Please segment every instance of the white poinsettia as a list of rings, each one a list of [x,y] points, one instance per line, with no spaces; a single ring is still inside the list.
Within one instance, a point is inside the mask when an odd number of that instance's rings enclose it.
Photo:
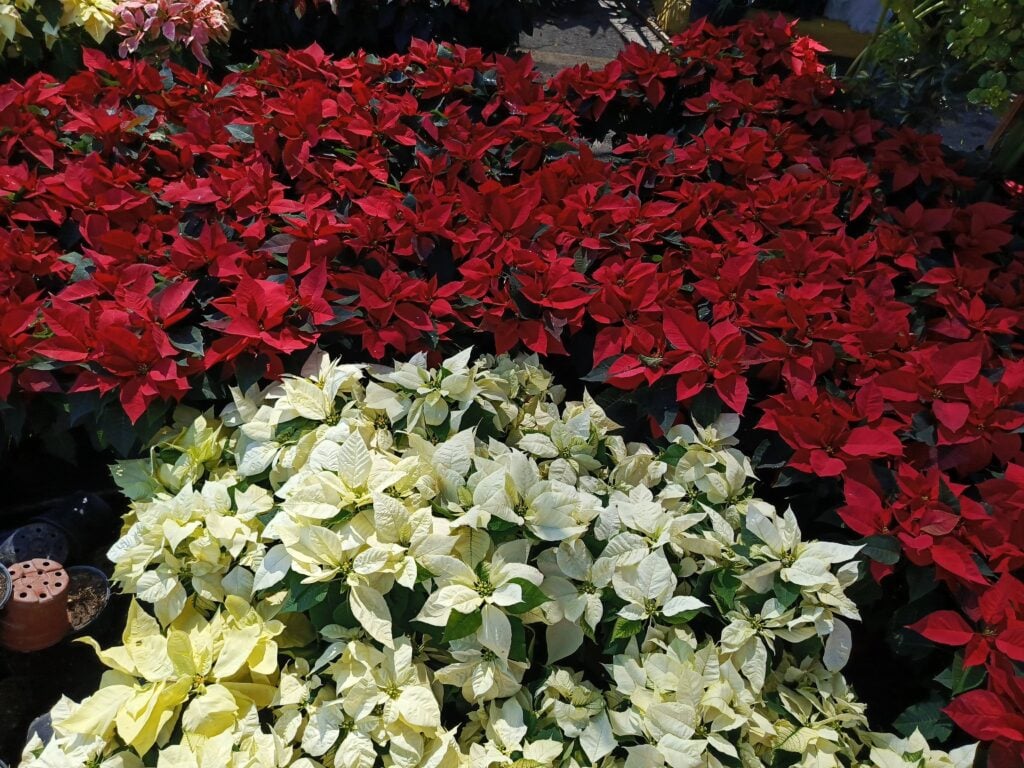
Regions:
[[[602,467],[595,455],[600,445],[599,432],[592,426],[592,414],[588,409],[563,419],[553,420],[547,427],[547,431],[527,432],[517,442],[516,447],[539,459],[550,459],[548,476],[575,485],[580,474],[587,474]]]
[[[577,650],[588,633],[593,636],[604,615],[604,590],[610,586],[615,567],[614,559],[605,557],[595,560],[581,540],[561,542],[557,550],[547,549],[538,556],[538,567],[545,574],[544,591],[552,599],[543,606],[547,624],[546,635],[549,663],[565,658]]]
[[[411,510],[400,500],[385,494],[375,494],[373,501],[373,532],[367,540],[368,549],[362,555],[362,562],[356,564],[356,570],[364,569],[368,574],[372,563],[374,572],[393,573],[396,583],[408,589],[414,588],[419,573],[417,562],[425,562],[432,557],[449,556],[457,541],[451,534],[451,527],[446,519],[434,516],[429,507]]]
[[[103,736],[90,733],[79,733],[65,730],[64,723],[80,706],[63,695],[51,710],[50,714],[53,736],[45,744],[34,731],[25,746],[20,764],[24,768],[83,768],[95,766],[99,768],[143,768],[142,760],[133,752],[122,750],[104,757],[108,741]]]
[[[770,664],[770,653],[774,651],[776,638],[788,643],[799,643],[816,635],[813,618],[807,616],[797,617],[795,609],[786,609],[779,600],[770,597],[756,614],[742,604],[724,617],[730,622],[721,632],[721,649],[751,682],[756,691],[762,689]]]
[[[192,590],[206,600],[223,602],[227,594],[238,593],[224,580],[232,570],[247,565],[258,549],[257,540],[262,525],[257,517],[272,508],[272,499],[267,491],[258,487],[239,489],[233,479],[209,480],[198,491],[188,484],[172,496],[160,492],[152,500],[137,503],[133,510],[131,524],[124,536],[110,548],[108,556],[115,565],[115,577],[126,590],[136,593],[140,599],[154,604],[158,617],[165,624],[174,619],[183,608],[187,594],[180,578],[181,572],[190,573]]]
[[[399,465],[406,469],[406,477],[395,485],[417,492],[424,500],[438,498],[444,502],[456,505],[468,501],[471,497],[466,480],[472,469],[477,453],[477,442],[473,430],[468,429],[455,433],[443,442],[431,442],[414,433],[408,434],[409,448]]]
[[[91,640],[102,662],[111,668],[104,676],[104,686],[67,716],[60,724],[64,731],[109,739],[113,734],[142,755],[157,742],[170,715],[181,708],[181,723],[185,732],[209,737],[234,726],[244,709],[244,702],[266,707],[275,695],[270,677],[278,671],[277,645],[273,638],[284,629],[278,621],[264,621],[245,601],[229,596],[222,611],[209,622],[195,614],[183,613],[164,634],[158,622],[133,602],[123,637],[125,645],[103,651]]]
[[[356,720],[378,710],[385,727],[399,721],[407,727],[430,733],[441,726],[440,706],[431,688],[430,679],[425,667],[413,661],[412,645],[407,637],[395,639],[394,647],[385,649],[379,656],[376,663],[350,687],[346,689],[343,704],[346,711]]]
[[[900,738],[890,734],[870,734],[869,741],[871,743],[870,758],[873,768],[970,768],[975,765],[976,744],[965,745],[949,752],[931,749],[920,730],[916,729],[909,737]]]
[[[573,673],[560,668],[550,675],[538,691],[541,701],[539,712],[551,718],[562,733],[568,737],[577,739],[580,746],[591,761],[598,761],[613,751],[617,743],[610,724],[603,695],[591,684],[582,680],[582,673]]]
[[[647,555],[638,565],[615,569],[612,581],[615,592],[626,604],[617,614],[623,618],[632,621],[648,620],[658,615],[672,617],[685,612],[698,610],[708,605],[694,596],[675,595],[678,581],[662,550],[657,550]]]
[[[825,635],[831,626],[831,612],[854,619],[860,618],[856,607],[843,591],[858,578],[858,565],[851,562],[862,547],[816,541],[802,542],[798,522],[790,509],[780,516],[769,506],[763,503],[748,503],[746,511],[745,526],[761,542],[752,547],[751,554],[753,558],[765,561],[742,576],[741,580],[757,593],[764,593],[770,590],[776,577],[796,587],[815,602],[831,610],[817,622],[823,629],[819,633]],[[832,567],[840,563],[844,564],[834,573]]]
[[[469,745],[468,765],[472,768],[496,768],[500,766],[530,766],[534,768],[553,768],[565,749],[560,741],[548,738],[533,740],[528,739],[529,728],[525,723],[523,706],[514,698],[508,698],[499,706],[493,702],[488,706],[485,730],[486,741],[472,740]]]
[[[473,368],[468,365],[472,349],[467,349],[457,355],[443,361],[439,370],[427,369],[425,356],[417,355],[408,363],[398,364],[392,372],[378,372],[373,375],[378,381],[396,385],[407,392],[414,393],[408,408],[404,414],[407,428],[414,428],[421,425],[433,427],[443,424],[451,413],[450,403],[454,402],[458,409],[463,409],[471,403],[478,392]],[[388,409],[383,403],[373,406]]]
[[[520,451],[514,450],[489,460],[477,460],[478,472],[468,481],[472,492],[473,506],[465,516],[464,523],[476,527],[486,527],[492,517],[518,525],[524,525],[536,537],[544,541],[559,541],[577,536],[586,531],[589,524],[600,512],[600,502],[596,497],[558,480],[543,479],[535,461]]]
[[[506,610],[524,601],[529,595],[523,589],[539,588],[543,581],[543,574],[536,568],[526,564],[531,543],[520,538],[497,547],[487,561],[479,561],[474,568],[451,556],[431,556],[424,559],[424,564],[434,576],[439,588],[428,597],[416,620],[435,626],[447,626],[453,612],[460,614],[480,614],[480,625],[474,634],[481,645],[503,658],[508,657],[512,641],[512,628]]]
[[[468,701],[475,703],[510,697],[520,690],[524,672],[530,667],[529,663],[502,657],[473,638],[456,640],[450,644],[451,662],[437,670],[435,677],[438,681],[461,690],[463,697]]]
[[[316,351],[299,373],[263,389],[232,390],[233,402],[218,417],[181,408],[145,459],[119,463],[115,476],[132,501],[120,539],[110,550],[116,581],[134,600],[122,645],[99,652],[109,669],[94,696],[54,708],[54,738],[29,742],[23,763],[31,768],[503,768],[775,768],[895,767],[916,760],[915,768],[966,768],[970,750],[934,751],[917,735],[906,740],[868,732],[863,709],[841,673],[851,649],[856,608],[846,592],[860,575],[856,547],[804,540],[793,512],[780,513],[755,496],[750,462],[737,449],[740,418],[725,413],[711,425],[673,426],[665,443],[627,443],[591,396],[570,403],[535,358],[477,357],[466,350],[431,368],[423,354],[388,368],[345,364]]]
[[[284,376],[275,407],[281,412],[282,420],[297,417],[320,422],[335,423],[338,417],[338,393],[344,389],[349,392],[360,383],[364,366],[358,365],[344,365],[318,350],[306,361],[300,376]]]
[[[721,413],[711,425],[704,426],[696,423],[692,425],[680,424],[672,427],[666,435],[668,440],[687,446],[691,450],[704,450],[713,454],[735,446],[740,442],[735,436],[740,426],[741,420],[739,415],[734,413]]]
[[[738,752],[733,743],[736,733],[754,713],[750,706],[756,701],[731,665],[721,659],[714,645],[697,646],[691,637],[678,631],[666,638],[668,642],[645,653],[638,653],[636,648],[615,659],[612,669],[620,691],[634,703],[633,711],[612,714],[612,723],[617,732],[643,734],[655,745],[665,764],[675,767],[722,766],[721,759],[738,758]],[[634,762],[643,752],[632,755]]]

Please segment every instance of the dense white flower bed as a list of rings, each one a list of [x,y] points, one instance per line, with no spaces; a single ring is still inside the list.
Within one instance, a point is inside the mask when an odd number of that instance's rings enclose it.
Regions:
[[[122,537],[110,552],[121,588],[135,597],[121,646],[98,652],[109,669],[98,692],[79,704],[63,699],[54,710],[55,737],[28,744],[23,765],[185,768],[568,767],[875,766],[879,768],[966,768],[973,760],[972,746],[947,754],[929,750],[924,741],[869,733],[863,709],[842,677],[857,609],[844,592],[859,576],[856,547],[802,540],[796,519],[753,497],[751,463],[732,448],[739,417],[725,415],[710,427],[675,427],[660,448],[625,443],[593,401],[561,404],[561,391],[534,360],[472,359],[468,350],[431,370],[421,357],[387,370],[344,364],[316,354],[301,375],[262,391],[239,392],[220,418],[181,411],[180,428],[160,437],[148,459],[118,464],[114,476],[133,502]]]

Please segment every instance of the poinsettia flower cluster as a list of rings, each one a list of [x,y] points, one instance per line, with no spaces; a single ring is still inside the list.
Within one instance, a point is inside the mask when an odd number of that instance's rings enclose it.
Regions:
[[[94,43],[101,43],[113,28],[116,14],[116,0],[63,0],[58,4],[40,2],[40,0],[9,0],[0,5],[0,57],[7,59],[16,59],[22,56],[26,47],[51,49],[59,42],[66,42],[66,38],[82,38],[86,36]]]
[[[108,668],[97,692],[79,703],[62,700],[53,712],[54,736],[29,742],[22,765],[195,766],[481,768],[516,765],[537,768],[723,768],[728,765],[773,766],[969,768],[977,746],[934,751],[917,732],[907,740],[868,731],[865,713],[840,672],[850,651],[849,621],[859,617],[845,590],[859,578],[858,547],[804,539],[794,516],[752,496],[750,462],[734,448],[739,417],[728,413],[708,427],[676,427],[659,446],[625,442],[593,399],[566,403],[536,359],[473,358],[468,349],[430,369],[422,355],[389,368],[345,364],[315,352],[300,375],[242,393],[218,417],[187,414],[154,445],[151,459],[120,463],[117,478],[133,500],[124,535],[111,552],[122,587],[134,596],[121,646],[97,651]]]
[[[793,470],[843,481],[847,499],[839,514],[857,534],[895,539],[909,562],[935,570],[982,634],[978,602],[1002,577],[1019,577],[1024,551],[1021,325],[1024,271],[1013,213],[948,162],[937,138],[885,127],[866,112],[845,109],[814,45],[780,20],[721,30],[696,25],[661,53],[631,46],[601,71],[577,66],[544,83],[527,59],[486,58],[476,50],[416,44],[407,56],[328,59],[317,49],[265,56],[255,68],[214,82],[207,75],[88,56],[89,70],[58,84],[43,76],[0,88],[0,244],[11,256],[0,269],[0,395],[15,402],[94,393],[119,400],[131,420],[239,370],[278,378],[288,356],[318,343],[370,359],[451,350],[472,337],[499,353],[521,348],[547,356],[570,354],[581,375],[633,392],[659,430],[671,426],[678,411],[711,396],[786,442]],[[978,724],[1020,710],[1022,693],[1004,648],[996,643],[983,662],[990,673],[983,714],[953,717],[975,735],[995,733],[1008,754],[1023,754],[1024,730]],[[892,562],[872,565],[876,578],[885,578]],[[608,135],[611,152],[593,146]]]
[[[178,46],[191,52],[197,61],[210,65],[205,49],[212,43],[227,44],[233,25],[229,8],[219,0],[202,0],[186,2],[179,0],[124,0],[118,4],[115,31],[122,39],[118,47],[119,54],[123,57],[135,54],[144,43],[148,43],[145,50],[152,55],[159,55],[161,49]]]

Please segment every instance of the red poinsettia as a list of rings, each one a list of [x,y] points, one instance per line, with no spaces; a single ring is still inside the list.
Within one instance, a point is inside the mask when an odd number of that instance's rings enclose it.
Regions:
[[[726,404],[738,413],[744,410],[749,392],[745,376],[746,341],[739,329],[728,321],[709,325],[680,310],[665,311],[662,330],[674,350],[667,356],[667,363],[673,364],[667,373],[678,376],[677,397],[683,402],[700,392],[707,385],[712,386]]]
[[[974,666],[986,663],[991,654],[998,653],[1018,662],[1024,662],[1024,583],[1005,573],[998,581],[979,596],[976,606],[969,611],[977,622],[979,628],[972,627],[961,614],[951,610],[936,611],[909,628],[934,642],[955,647],[964,647],[963,666]]]

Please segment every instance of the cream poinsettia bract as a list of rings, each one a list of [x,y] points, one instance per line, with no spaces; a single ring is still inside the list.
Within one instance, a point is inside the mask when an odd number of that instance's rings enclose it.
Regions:
[[[423,355],[389,368],[344,364],[317,352],[300,372],[264,389],[232,390],[233,403],[218,414],[182,410],[144,458],[118,463],[113,475],[131,502],[120,540],[109,550],[117,583],[134,598],[121,646],[96,650],[109,669],[96,692],[79,703],[64,699],[52,711],[53,737],[28,744],[22,765],[121,768],[686,768],[968,768],[974,750],[934,751],[917,732],[907,738],[869,732],[864,709],[842,677],[858,609],[845,591],[860,577],[859,547],[804,540],[796,517],[753,496],[754,467],[736,448],[739,417],[725,413],[712,424],[674,427],[659,445],[629,443],[590,395],[571,403],[534,358],[477,357],[468,349],[431,368]]]

